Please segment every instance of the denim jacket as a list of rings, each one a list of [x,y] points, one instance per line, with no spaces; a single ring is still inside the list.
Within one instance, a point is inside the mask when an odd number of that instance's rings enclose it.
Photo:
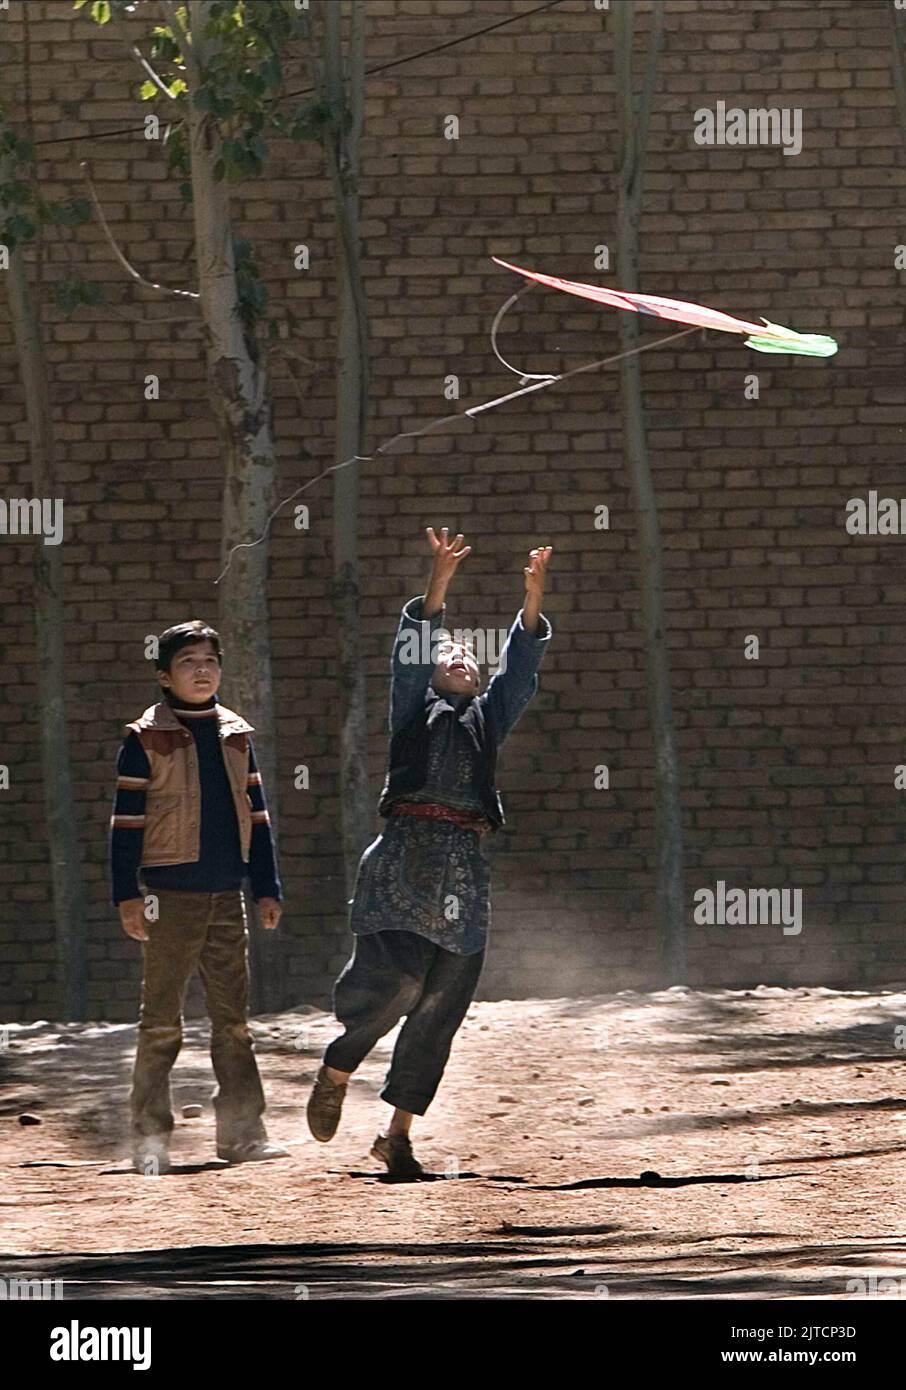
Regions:
[[[495,830],[504,824],[503,808],[495,783],[497,753],[538,688],[538,669],[552,633],[548,620],[541,614],[536,635],[524,630],[521,610],[511,628],[497,670],[484,692],[476,696],[442,696],[431,687],[439,635],[444,626],[445,608],[426,620],[422,616],[423,597],[415,597],[403,609],[391,657],[390,746],[388,770],[379,805],[380,814],[388,816],[397,800],[428,800],[485,815]]]

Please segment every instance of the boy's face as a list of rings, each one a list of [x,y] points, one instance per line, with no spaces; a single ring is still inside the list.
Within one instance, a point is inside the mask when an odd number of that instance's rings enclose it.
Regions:
[[[438,651],[438,660],[431,679],[431,685],[437,694],[475,695],[479,692],[481,683],[479,666],[470,648],[460,644],[448,643],[441,646]]]
[[[215,650],[209,639],[180,648],[172,659],[170,671],[157,671],[159,683],[165,689],[169,689],[176,698],[188,702],[202,703],[218,692],[222,675],[221,667]]]

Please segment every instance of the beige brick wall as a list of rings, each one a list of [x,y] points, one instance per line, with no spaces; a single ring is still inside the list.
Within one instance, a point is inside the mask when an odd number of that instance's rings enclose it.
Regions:
[[[904,492],[903,296],[893,257],[903,233],[904,147],[893,98],[888,3],[669,1],[662,75],[653,114],[642,232],[642,288],[838,336],[842,350],[832,362],[762,357],[728,337],[691,338],[642,358],[650,443],[661,511],[675,708],[684,768],[688,899],[720,878],[735,886],[803,888],[806,927],[798,938],[771,927],[689,927],[692,983],[874,983],[904,977],[901,798],[892,783],[901,743],[906,601],[900,537],[850,538],[842,526],[848,497]],[[423,587],[422,526],[448,523],[464,529],[476,550],[456,587],[453,622],[505,626],[518,605],[524,551],[544,539],[557,547],[548,609],[556,630],[539,696],[506,750],[501,775],[510,828],[495,847],[494,942],[481,989],[488,995],[645,987],[654,980],[651,769],[631,500],[622,456],[617,376],[607,371],[579,378],[362,466],[362,526],[374,799],[384,767],[387,652],[401,602]],[[618,283],[613,45],[607,17],[582,0],[531,17],[523,0],[368,0],[368,63],[388,61],[521,12],[520,22],[368,81],[362,222],[373,363],[371,446],[445,412],[444,377],[459,374],[463,407],[515,386],[490,353],[489,325],[514,283],[490,255],[569,276]],[[119,730],[154,694],[141,654],[144,636],[191,615],[216,619],[221,474],[197,326],[184,306],[132,288],[93,224],[48,243],[44,287],[76,268],[107,286],[107,306],[45,315],[66,516],[67,646],[77,815],[91,900],[91,1012],[126,1019],[136,1006],[138,958],[107,905],[106,826]],[[286,514],[274,525],[270,587],[279,728],[281,844],[293,1000],[323,1003],[348,949],[338,848],[336,642],[330,626],[330,488],[310,490],[311,531],[295,532]],[[165,174],[162,151],[136,135],[93,141],[92,134],[141,125],[136,73],[121,45],[61,0],[12,0],[0,19],[2,71],[19,74],[28,11],[34,129],[40,144],[41,174],[59,197],[82,193],[78,161],[90,156],[104,208],[127,255],[152,279],[189,286],[189,220]],[[294,349],[315,367],[273,367],[282,496],[333,460],[335,227],[318,148],[275,146],[271,177],[240,190],[235,209],[266,273],[274,316],[296,315]],[[38,749],[30,541],[0,537],[3,680],[0,738],[13,783],[0,802],[0,1001],[8,1019],[53,1013],[53,951]],[[503,355],[528,372],[552,371],[616,351],[616,314],[538,288],[524,299],[502,332]],[[693,111],[717,103],[801,107],[804,149],[701,147],[692,141]],[[4,301],[0,294],[0,496],[30,495],[23,402]],[[594,270],[594,247],[612,248],[611,277]],[[312,792],[293,790],[292,769],[309,763]],[[292,269],[296,243],[311,246],[311,270]],[[761,637],[760,661],[743,659],[745,634]],[[594,767],[609,764],[611,791],[594,790]],[[161,377],[160,401],[143,400],[148,372]],[[462,121],[458,143],[442,138],[448,113]],[[759,402],[743,398],[746,374],[760,376]],[[611,531],[594,529],[594,507],[610,507]]]

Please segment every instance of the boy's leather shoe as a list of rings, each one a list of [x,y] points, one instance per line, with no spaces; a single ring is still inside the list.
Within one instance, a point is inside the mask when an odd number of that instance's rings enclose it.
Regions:
[[[254,1140],[245,1144],[217,1150],[218,1156],[231,1164],[265,1161],[289,1155],[289,1151],[285,1148],[266,1140]]]
[[[385,1163],[390,1177],[409,1178],[416,1178],[425,1174],[422,1166],[414,1156],[409,1136],[400,1132],[384,1136],[379,1133],[371,1149],[371,1154]]]
[[[133,1170],[147,1176],[155,1176],[170,1172],[170,1160],[167,1138],[150,1136],[136,1141],[133,1150]]]
[[[337,1130],[348,1083],[335,1083],[327,1075],[325,1067],[322,1065],[317,1074],[307,1107],[307,1117],[309,1128],[314,1138],[320,1142],[327,1142],[333,1137]]]

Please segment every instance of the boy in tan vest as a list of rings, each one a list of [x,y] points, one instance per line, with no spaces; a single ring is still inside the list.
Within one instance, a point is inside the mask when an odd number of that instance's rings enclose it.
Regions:
[[[211,1057],[218,1085],[214,1098],[218,1156],[232,1163],[283,1157],[288,1151],[268,1142],[263,1120],[265,1103],[247,1020],[248,980],[246,915],[241,886],[247,876],[265,929],[276,929],[280,918],[282,893],[264,792],[251,741],[252,725],[218,702],[222,654],[218,632],[197,619],[168,629],[158,638],[157,675],[163,698],[128,725],[118,759],[116,796],[111,823],[112,896],[126,934],[141,942],[144,966],[138,1040],[131,1097],[133,1165],[149,1175],[169,1170],[169,1139],[174,1125],[168,1079],[182,1043],[182,1006],[189,977],[198,968],[211,1021]]]

